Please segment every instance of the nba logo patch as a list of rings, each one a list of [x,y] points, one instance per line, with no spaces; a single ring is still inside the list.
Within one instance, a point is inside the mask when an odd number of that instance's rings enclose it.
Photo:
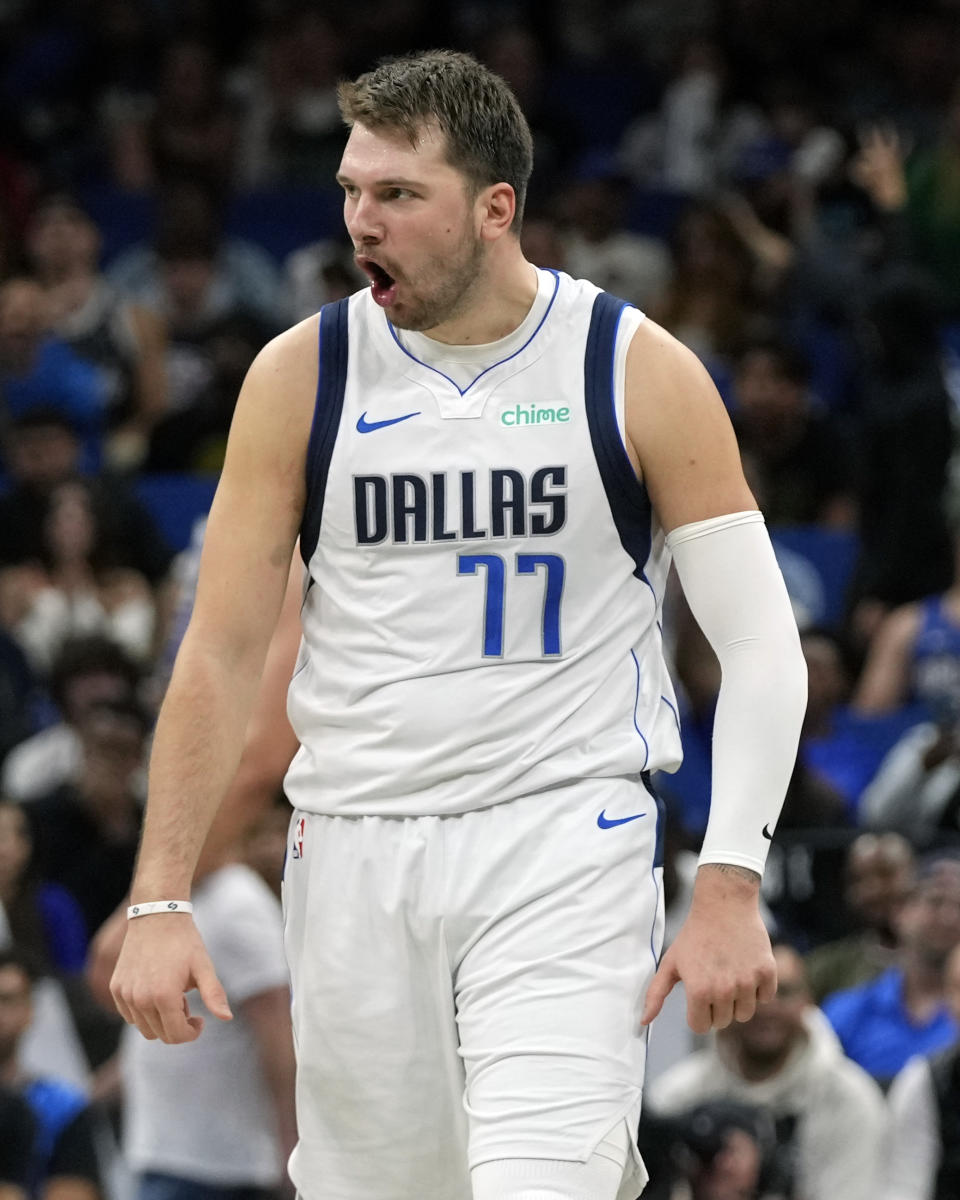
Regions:
[[[294,826],[294,834],[292,852],[292,857],[294,860],[303,858],[303,852],[305,829],[305,819],[302,815],[297,820]]]

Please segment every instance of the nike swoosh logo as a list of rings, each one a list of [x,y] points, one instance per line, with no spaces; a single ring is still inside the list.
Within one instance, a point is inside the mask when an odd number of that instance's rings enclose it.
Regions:
[[[762,836],[768,840],[772,840],[773,835],[769,831],[768,825],[766,823],[762,830]]]
[[[377,421],[368,422],[366,419],[366,411],[359,417],[356,426],[357,431],[361,433],[367,433],[399,423],[421,414],[417,411],[393,418]]]
[[[604,829],[612,828],[641,818],[645,816],[645,812],[622,818],[611,819],[606,817],[604,809],[597,817],[597,824],[599,828]]]

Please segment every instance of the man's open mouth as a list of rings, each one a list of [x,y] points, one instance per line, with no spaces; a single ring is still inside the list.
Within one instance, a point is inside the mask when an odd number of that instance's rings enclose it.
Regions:
[[[382,307],[387,307],[394,301],[396,292],[396,280],[379,263],[365,256],[358,256],[357,261],[358,265],[371,280],[371,290],[374,301]]]

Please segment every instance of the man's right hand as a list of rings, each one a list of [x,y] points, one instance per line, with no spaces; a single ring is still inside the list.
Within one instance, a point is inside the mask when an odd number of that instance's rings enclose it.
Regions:
[[[232,1014],[225,993],[192,917],[188,914],[159,913],[136,918],[129,922],[121,953],[109,989],[124,1021],[135,1026],[149,1040],[159,1039],[170,1045],[195,1040],[202,1031],[204,1019],[190,1014],[185,994],[196,987],[207,1009],[221,1020],[231,1020]]]

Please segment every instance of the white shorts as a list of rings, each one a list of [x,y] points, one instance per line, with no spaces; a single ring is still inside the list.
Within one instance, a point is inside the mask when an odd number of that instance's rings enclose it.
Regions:
[[[633,1200],[647,1179],[635,1143],[646,1049],[641,1003],[660,954],[663,923],[658,803],[640,780],[597,780],[456,816],[403,818],[335,817],[295,811],[291,824],[284,883],[285,936],[292,981],[299,1139],[289,1170],[304,1200],[471,1200],[470,1168],[493,1159],[536,1158],[586,1162],[604,1137],[622,1122],[629,1122],[631,1151],[620,1196]]]

